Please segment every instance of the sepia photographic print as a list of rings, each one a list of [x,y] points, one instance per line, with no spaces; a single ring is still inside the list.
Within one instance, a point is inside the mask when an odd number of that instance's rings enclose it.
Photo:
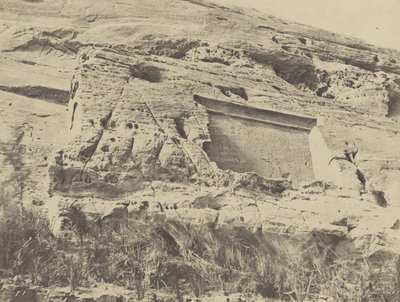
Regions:
[[[7,0],[0,0],[0,302],[319,302],[400,302],[400,35],[400,0]]]

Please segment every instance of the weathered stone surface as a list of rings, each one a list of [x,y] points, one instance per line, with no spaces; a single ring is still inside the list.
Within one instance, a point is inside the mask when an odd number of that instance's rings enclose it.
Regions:
[[[50,168],[51,186],[53,191],[59,191],[67,195],[94,194],[98,196],[115,197],[140,189],[144,181],[153,180],[163,180],[187,182],[192,180],[215,185],[212,176],[218,174],[229,186],[234,179],[232,173],[225,173],[217,168],[202,148],[203,144],[210,141],[209,127],[214,128],[212,124],[208,125],[208,119],[204,107],[198,105],[193,99],[193,94],[176,90],[174,75],[180,70],[187,73],[180,63],[161,64],[154,59],[144,60],[133,54],[131,56],[119,55],[106,49],[96,49],[90,48],[81,54],[81,65],[73,81],[73,91],[69,105],[70,118],[71,122],[68,145],[59,152]],[[194,81],[200,74],[192,71],[190,81],[186,84],[200,91],[208,90],[214,95],[221,92],[217,89],[211,89],[206,85]],[[278,193],[289,185],[282,182],[273,189],[275,180],[269,180],[269,186],[260,183],[261,189],[271,193]],[[261,176],[282,177],[284,173],[270,169],[272,174]],[[267,133],[263,144],[268,144],[269,139],[274,140],[273,136]],[[231,168],[219,162],[221,169]],[[308,149],[305,133],[303,145]],[[231,151],[225,141],[219,142]],[[246,170],[241,172],[253,171],[250,165]],[[249,184],[258,185],[249,178]],[[222,125],[217,127],[221,129],[230,127]],[[238,186],[247,186],[243,181]],[[214,141],[219,141],[219,137],[213,137]],[[237,139],[244,135],[239,133]],[[309,158],[308,165],[312,167]]]
[[[126,220],[160,224],[177,221],[196,227],[205,224],[217,229],[233,229],[270,238],[301,240],[316,238],[339,255],[347,255],[356,251],[373,260],[381,256],[386,259],[400,253],[399,212],[400,145],[398,141],[400,108],[400,55],[398,51],[376,48],[361,41],[288,22],[253,11],[222,7],[201,1],[145,1],[133,0],[123,4],[112,1],[27,1],[8,0],[0,4],[0,35],[2,55],[0,59],[0,117],[4,131],[0,131],[0,158],[2,165],[0,180],[0,213],[18,212],[17,206],[41,200],[53,219],[53,230],[71,229],[71,214],[66,209],[77,205],[90,223],[114,225]],[[353,164],[346,159],[343,145],[353,141],[359,151]],[[71,295],[60,294],[55,299],[77,299]],[[103,299],[118,299],[118,294]]]
[[[23,135],[17,150],[26,150],[19,160],[30,167],[27,177],[37,189],[34,198],[46,199],[47,169],[50,176],[50,193],[57,195],[117,198],[139,192],[141,202],[149,185],[159,190],[164,182],[172,182],[226,190],[237,195],[264,192],[278,194],[293,185],[297,188],[302,181],[321,180],[334,183],[338,190],[310,189],[288,194],[293,201],[313,200],[320,195],[356,196],[361,192],[383,191],[389,208],[399,206],[397,179],[399,144],[395,142],[398,130],[399,54],[392,50],[376,49],[357,40],[339,36],[264,16],[256,12],[240,11],[184,1],[169,3],[152,1],[144,5],[138,2],[124,8],[106,3],[88,3],[89,11],[76,22],[69,17],[82,10],[82,3],[71,3],[68,14],[62,15],[54,25],[23,23],[16,25],[10,21],[9,6],[2,6],[5,23],[2,35],[7,56],[2,58],[3,66],[16,70],[12,76],[3,68],[1,85],[5,99],[2,114],[16,116],[15,120],[7,120],[5,126],[9,131],[2,132],[2,142]],[[253,108],[262,108],[318,117],[318,126],[307,133],[232,117],[215,115],[195,97]],[[22,111],[26,98],[15,94],[33,95],[22,87],[46,87],[41,90],[47,101],[53,101],[51,91],[71,91],[66,115],[63,108],[35,104]],[[24,6],[14,2],[13,13],[46,17],[59,10],[58,1],[46,4],[31,4],[28,12]],[[335,160],[328,164],[332,156],[343,156],[343,141],[354,141],[359,148],[355,166],[343,160]],[[7,175],[15,174],[19,167],[7,163]],[[178,22],[187,30],[183,34],[171,20]],[[129,203],[128,213],[141,212]],[[358,170],[365,176],[365,185],[360,182]],[[178,206],[189,207],[183,200],[175,202]],[[15,154],[9,147],[3,154]],[[236,146],[236,141],[247,142],[241,146]],[[10,188],[3,192],[7,196],[12,193]]]
[[[360,154],[365,158],[360,167],[380,190],[393,191],[394,174],[385,171],[384,180],[372,173],[384,165],[378,157],[392,158],[399,147],[386,149],[371,138],[377,136],[366,125],[373,119],[378,131],[383,131],[389,135],[397,126],[391,122],[397,118],[399,88],[397,51],[377,49],[360,41],[323,32],[301,25],[289,23],[254,12],[233,10],[191,2],[168,4],[151,2],[143,6],[136,2],[125,8],[104,3],[91,7],[72,30],[70,15],[61,16],[55,28],[38,24],[28,27],[6,23],[2,35],[7,42],[2,45],[11,58],[19,59],[29,52],[34,63],[18,65],[30,71],[39,70],[40,75],[32,79],[24,74],[4,77],[4,91],[15,91],[19,87],[45,87],[69,89],[71,97],[68,110],[68,127],[62,128],[70,143],[51,165],[52,189],[70,195],[93,194],[108,197],[119,196],[141,188],[142,181],[156,177],[176,181],[203,181],[215,172],[215,166],[204,157],[203,144],[210,142],[211,136],[224,131],[212,128],[220,122],[209,119],[205,108],[197,107],[192,100],[195,94],[219,100],[314,115],[324,115],[325,121],[324,138],[333,154],[340,153],[335,150],[344,140],[353,139],[362,143]],[[294,165],[284,168],[291,153],[281,153],[280,164],[276,164],[276,154],[265,158],[265,165],[249,164],[249,160],[242,154],[236,170],[242,171],[241,166],[253,166],[261,176],[291,175],[294,185],[303,180],[312,180],[309,155],[294,156]],[[40,3],[31,6],[29,12],[18,3],[13,6],[14,13],[49,16],[58,9],[59,2],[55,1],[45,7]],[[80,65],[70,85],[66,85],[74,68],[65,68],[65,76],[55,76],[55,70],[72,65],[77,51]],[[34,61],[40,62],[50,55],[55,57],[46,69]],[[82,9],[81,4],[73,3],[69,8],[72,15]],[[157,22],[137,23],[155,15],[159,16]],[[187,30],[183,34],[171,20],[177,20]],[[353,125],[357,124],[351,136],[344,130]],[[303,151],[298,155],[307,153],[304,141],[299,145]],[[219,168],[234,165],[225,163],[223,158]],[[6,5],[3,13],[7,22],[8,9]],[[18,64],[11,60],[4,58],[6,64]],[[22,32],[17,38],[13,38],[13,32]],[[273,140],[274,135],[266,136],[265,141]],[[221,153],[214,148],[211,157]],[[371,118],[364,118],[358,113],[369,114]],[[222,32],[233,32],[226,35],[221,39]],[[127,18],[122,24],[118,19],[122,17]],[[201,20],[208,20],[205,29]],[[394,191],[387,199],[393,199]],[[230,163],[236,156],[231,154]],[[308,168],[300,167],[305,162]]]

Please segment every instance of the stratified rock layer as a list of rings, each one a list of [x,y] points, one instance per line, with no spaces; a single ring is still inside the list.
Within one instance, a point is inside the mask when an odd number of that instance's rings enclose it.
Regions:
[[[370,258],[399,254],[400,158],[399,130],[400,102],[400,52],[393,50],[379,49],[353,38],[340,36],[252,11],[224,7],[196,0],[147,1],[65,0],[26,1],[5,0],[0,3],[0,97],[0,116],[4,131],[0,131],[1,163],[0,208],[4,215],[17,210],[16,203],[45,208],[55,220],[54,229],[60,231],[68,218],[63,208],[80,207],[96,224],[112,220],[164,224],[172,222],[187,224],[188,228],[206,225],[218,229],[236,230],[281,242],[289,238],[292,242],[315,238],[321,239],[321,256],[328,250],[333,250],[339,262],[355,250]],[[354,162],[350,162],[343,152],[349,143],[359,147]],[[249,247],[262,253],[253,242]],[[395,270],[385,270],[394,278]]]
[[[398,169],[387,169],[386,165],[398,166],[399,145],[394,142],[398,132],[400,59],[398,51],[376,48],[356,39],[340,36],[251,11],[229,8],[199,1],[133,1],[123,4],[104,1],[89,1],[85,4],[74,1],[21,2],[9,0],[1,4],[1,14],[5,22],[1,29],[3,77],[0,88],[8,94],[21,94],[30,98],[41,94],[46,101],[65,103],[66,84],[73,71],[73,60],[79,50],[82,56],[70,90],[71,97],[68,116],[70,126],[64,130],[72,142],[57,159],[57,164],[51,163],[52,188],[65,194],[79,194],[95,192],[100,196],[117,195],[140,188],[141,181],[150,178],[202,182],[217,170],[214,164],[209,163],[202,144],[212,139],[207,131],[210,124],[205,110],[192,102],[194,95],[226,101],[323,117],[325,124],[319,129],[333,156],[342,156],[344,141],[354,141],[359,146],[358,169],[365,175],[367,187],[387,192],[386,197],[392,203],[398,203],[396,183]],[[290,176],[294,184],[315,176],[315,162],[311,170],[310,159],[302,143],[298,159],[289,152],[278,158],[267,150],[263,163],[256,172],[263,177]],[[225,164],[224,151],[211,150],[217,166],[233,169],[233,164]],[[242,154],[239,166],[257,166]],[[13,22],[16,15],[27,16],[21,24]],[[9,121],[11,129],[21,127],[14,121]],[[287,168],[287,158],[292,158],[295,163]],[[16,113],[5,105],[6,115]],[[226,176],[218,179],[226,183]],[[86,48],[94,45],[95,51]],[[135,142],[132,135],[136,130]]]
[[[338,185],[365,191],[366,182],[363,170],[343,161],[344,155],[334,156],[331,139],[336,140],[344,147],[344,141],[355,141],[348,133],[334,132],[338,126],[338,119],[347,128],[353,119],[343,120],[345,110],[358,111],[354,102],[347,107],[339,100],[326,107],[328,122],[318,127],[323,134],[311,140],[310,132],[316,125],[316,118],[301,116],[297,112],[320,115],[320,103],[310,104],[302,110],[296,106],[306,101],[302,94],[298,101],[291,100],[291,112],[268,111],[261,108],[277,110],[275,98],[269,95],[271,89],[290,94],[292,87],[288,84],[265,86],[260,84],[260,75],[279,81],[278,73],[273,74],[255,59],[237,50],[221,50],[222,58],[228,54],[231,61],[198,63],[199,58],[188,55],[179,59],[141,53],[134,50],[90,47],[83,48],[79,56],[79,66],[71,83],[68,120],[70,125],[66,132],[69,139],[66,147],[59,151],[50,169],[51,189],[71,196],[90,195],[101,197],[117,197],[141,189],[147,181],[162,180],[218,186],[233,186],[236,178],[256,178],[257,187],[269,193],[280,193],[292,183],[296,186],[302,182],[317,179],[332,181]],[[378,107],[364,106],[379,119],[384,119],[388,105],[369,98]],[[239,61],[235,54],[247,64],[232,66]],[[318,148],[312,146],[316,139],[321,141]],[[199,54],[204,47],[199,45],[199,50],[191,52]],[[258,70],[253,74],[245,73],[249,69]],[[329,145],[322,151],[321,144],[326,146],[325,139]],[[340,160],[331,164],[331,157]],[[363,118],[359,116],[358,120],[363,124]],[[265,94],[260,93],[258,89],[263,89]],[[329,128],[333,133],[327,135]],[[323,151],[325,156],[318,156]]]

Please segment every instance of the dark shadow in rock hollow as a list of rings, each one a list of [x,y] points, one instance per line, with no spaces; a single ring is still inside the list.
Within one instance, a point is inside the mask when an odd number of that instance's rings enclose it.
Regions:
[[[45,87],[41,86],[24,86],[18,87],[0,86],[0,90],[31,98],[43,100],[57,104],[64,105],[68,104],[69,98],[69,91],[52,88]]]

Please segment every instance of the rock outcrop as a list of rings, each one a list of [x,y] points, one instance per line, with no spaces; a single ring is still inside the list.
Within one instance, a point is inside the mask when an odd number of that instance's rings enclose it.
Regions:
[[[209,127],[210,123],[206,107],[197,102],[193,91],[211,97],[224,99],[227,105],[231,103],[230,96],[222,93],[220,88],[201,81],[204,74],[209,74],[209,81],[214,77],[216,81],[223,75],[215,76],[205,67],[200,71],[196,71],[196,65],[186,61],[176,62],[172,59],[153,56],[122,55],[111,49],[87,48],[80,55],[81,64],[71,84],[71,98],[69,104],[69,115],[70,125],[66,132],[71,138],[67,147],[59,151],[54,164],[49,168],[53,189],[70,195],[89,194],[100,196],[113,197],[141,189],[145,181],[160,180],[201,183],[214,186],[224,182],[227,187],[235,180],[234,173],[220,170],[215,162],[210,160],[203,147],[211,142]],[[290,180],[263,180],[260,176],[248,174],[247,178],[259,178],[258,185],[270,193],[280,193],[284,189],[289,187]],[[228,157],[231,150],[221,142],[222,146],[226,151],[218,156]],[[273,135],[267,135],[263,142],[268,145],[268,138],[274,139]],[[228,125],[215,126],[223,131]],[[282,171],[275,178],[283,178]],[[249,167],[244,172],[255,172]],[[308,150],[307,139],[303,143]],[[233,87],[240,82],[235,79]],[[240,141],[240,134],[235,138]]]
[[[336,268],[339,260],[355,254],[364,256],[377,272],[381,263],[395,263],[399,254],[400,168],[400,51],[377,48],[355,39],[288,22],[251,10],[225,7],[198,0],[146,1],[80,1],[60,0],[28,1],[8,0],[0,4],[0,99],[0,116],[4,131],[0,131],[1,169],[0,213],[6,216],[20,206],[22,211],[27,204],[49,214],[57,236],[74,227],[71,205],[79,206],[88,221],[97,227],[114,226],[123,221],[164,228],[172,224],[195,230],[206,227],[215,241],[223,247],[224,234],[240,233],[255,240],[245,245],[255,255],[263,255],[270,239],[283,251],[281,241],[300,247],[299,242],[307,242]],[[351,161],[344,152],[349,142],[359,149]],[[391,281],[397,272],[386,270]],[[360,285],[349,284],[348,291]],[[10,286],[7,297],[16,289]]]

